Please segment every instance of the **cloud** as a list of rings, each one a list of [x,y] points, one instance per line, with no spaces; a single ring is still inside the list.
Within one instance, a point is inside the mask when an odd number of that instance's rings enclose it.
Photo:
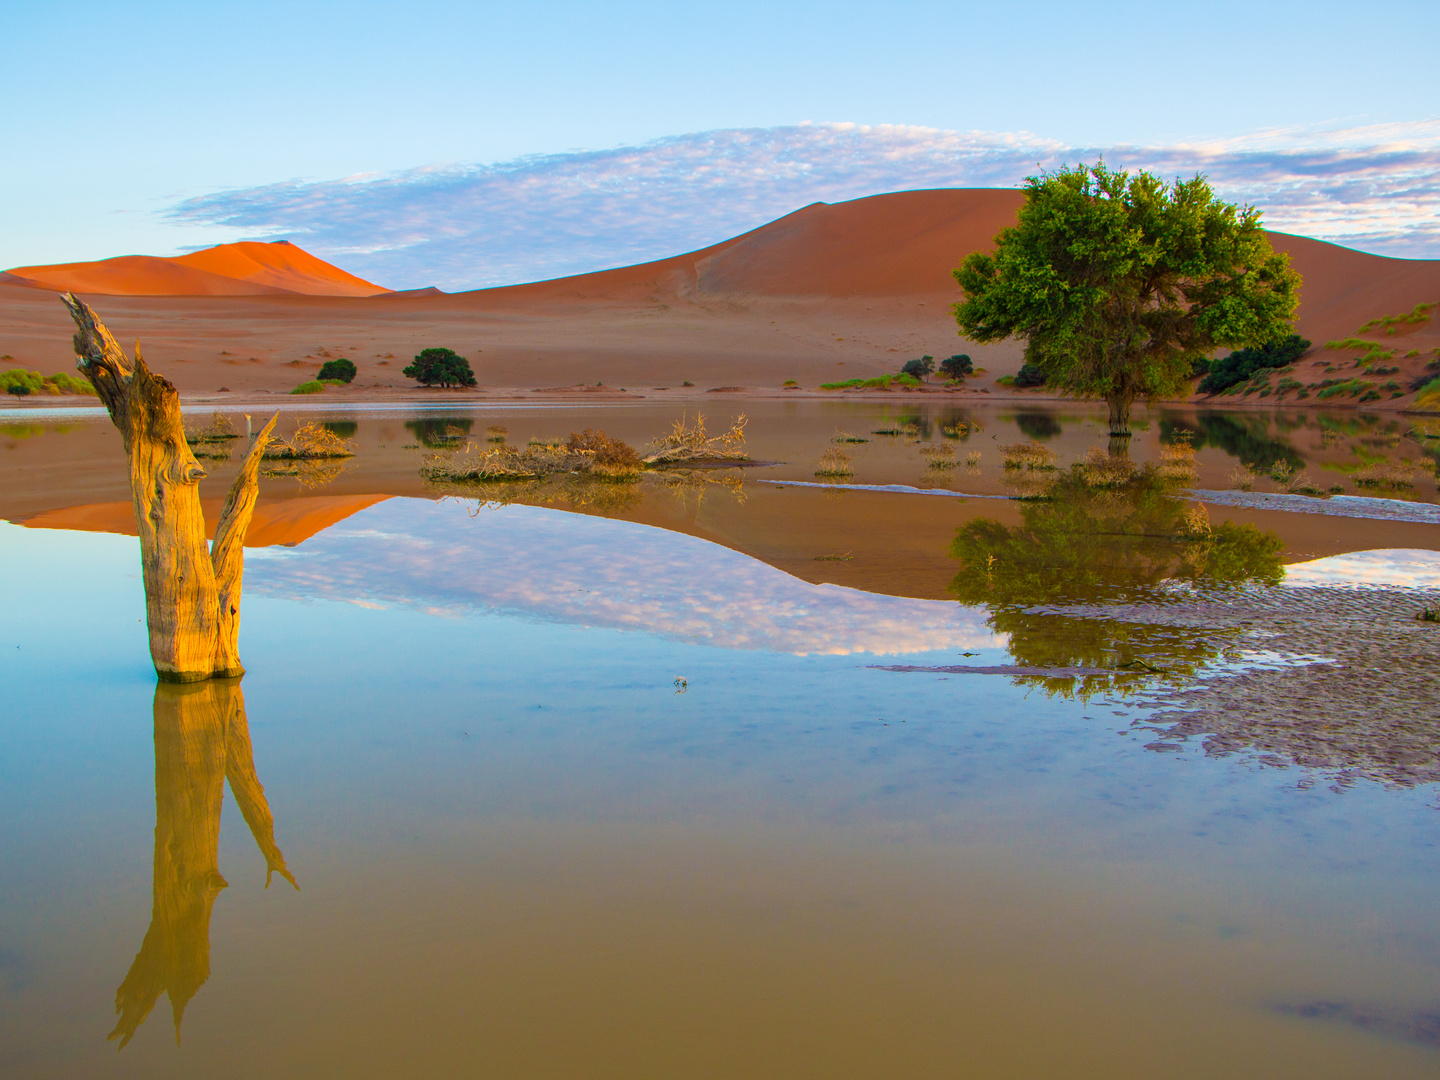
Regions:
[[[1011,187],[1038,169],[1104,157],[1112,166],[1150,169],[1168,177],[1205,172],[1222,197],[1262,207],[1267,226],[1398,257],[1440,257],[1440,120],[1366,127],[1261,131],[1241,138],[1154,147],[1075,147],[1027,133],[958,132],[919,127],[836,123],[702,132],[659,139],[639,146],[524,157],[499,164],[427,166],[393,174],[356,176],[327,182],[291,182],[216,193],[183,201],[166,213],[171,222],[240,228],[261,239],[289,239],[364,276],[393,287],[474,288],[586,272],[678,254],[726,239],[816,201],[839,201],[888,191],[935,187]]]
[[[402,604],[439,615],[494,611],[567,624],[642,631],[677,640],[733,649],[759,649],[806,655],[893,654],[1002,647],[1007,639],[988,628],[983,611],[948,602],[894,597],[833,585],[813,585],[739,552],[697,538],[639,524],[527,506],[494,507],[473,518],[473,504],[394,497],[358,513],[293,549],[273,548],[248,552],[247,592],[290,598],[322,598],[374,606]]]

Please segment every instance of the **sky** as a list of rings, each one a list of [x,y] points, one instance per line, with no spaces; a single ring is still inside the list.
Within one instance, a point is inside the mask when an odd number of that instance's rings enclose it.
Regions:
[[[719,241],[811,202],[928,186],[1016,186],[1036,168],[1095,158],[1180,176],[1205,171],[1224,197],[1261,206],[1269,225],[1399,257],[1440,257],[1440,3],[1405,0],[1217,3],[929,2],[676,5],[668,3],[259,3],[28,3],[0,0],[0,58],[8,92],[0,118],[0,266],[178,252],[229,240],[286,238],[384,286],[462,288],[547,277],[673,254]]]

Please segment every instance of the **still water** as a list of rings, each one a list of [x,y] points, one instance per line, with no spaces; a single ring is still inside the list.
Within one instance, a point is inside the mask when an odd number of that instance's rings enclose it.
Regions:
[[[750,534],[732,544],[639,520],[403,494],[372,501],[295,545],[248,551],[240,681],[158,688],[147,661],[137,541],[121,534],[0,524],[0,822],[0,1073],[7,1076],[996,1077],[1433,1076],[1440,1072],[1440,945],[1435,790],[1360,784],[1337,792],[1300,769],[1153,747],[1143,707],[1108,680],[1076,694],[1035,678],[884,671],[885,667],[1080,663],[1171,646],[1110,629],[1101,639],[1059,633],[1030,607],[1088,566],[1102,589],[1153,590],[1178,577],[1280,577],[1280,558],[1238,540],[1211,561],[1174,559],[1143,536],[1086,549],[1071,570],[1051,556],[968,595],[808,580],[756,555],[780,499],[799,520],[898,496],[781,490],[715,511],[711,533]],[[951,544],[1045,545],[1049,518],[996,501],[997,534],[968,502],[933,555],[956,574]],[[1202,651],[1191,663],[1249,662]]]

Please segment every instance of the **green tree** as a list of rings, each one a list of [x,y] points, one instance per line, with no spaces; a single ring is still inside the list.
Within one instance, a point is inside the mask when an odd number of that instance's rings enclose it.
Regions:
[[[322,381],[340,381],[348,384],[357,376],[357,369],[354,363],[347,358],[342,357],[327,361],[320,369],[317,378]]]
[[[427,386],[436,385],[447,388],[453,386],[475,387],[477,381],[468,360],[448,348],[428,348],[415,356],[412,364],[404,368],[401,373]]]
[[[926,355],[919,358],[907,361],[902,368],[902,373],[918,379],[927,379],[934,370],[934,357]]]
[[[964,297],[952,310],[964,336],[985,343],[1016,337],[1026,339],[1025,360],[1044,370],[1049,384],[1079,398],[1103,398],[1109,406],[1111,435],[1128,436],[1131,403],[1177,396],[1184,390],[1195,361],[1222,346],[1260,346],[1290,333],[1300,280],[1286,256],[1273,253],[1262,229],[1259,210],[1218,201],[1202,176],[1169,185],[1148,172],[1110,171],[1102,162],[1029,177],[1017,224],[999,233],[994,253],[971,253],[954,273]]]
[[[939,368],[941,373],[948,379],[952,381],[959,381],[974,373],[972,358],[967,354],[955,354],[940,362]]]

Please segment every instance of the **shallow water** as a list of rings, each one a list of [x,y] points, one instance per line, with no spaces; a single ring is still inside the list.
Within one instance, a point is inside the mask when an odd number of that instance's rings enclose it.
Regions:
[[[435,502],[385,479],[388,459],[377,453],[334,482],[386,494],[296,544],[249,551],[242,641],[244,686],[158,690],[147,660],[136,540],[103,532],[1,525],[0,615],[0,1073],[17,1076],[1108,1076],[1432,1076],[1440,1069],[1440,934],[1434,926],[1436,792],[1362,784],[1336,792],[1307,771],[1156,745],[1122,679],[1104,679],[1088,697],[1023,678],[882,671],[883,666],[977,666],[1183,654],[1188,643],[1027,614],[1033,575],[994,578],[977,607],[955,603],[950,539],[986,514],[1007,532],[988,541],[1042,546],[1051,524],[1042,505],[975,500],[921,514],[912,496],[802,491],[651,493],[613,517],[543,506]],[[1182,571],[1174,550],[1141,536],[1088,561],[1104,594],[1146,595]],[[1428,573],[1423,543],[1412,556],[1358,559],[1349,576]],[[109,481],[99,467],[70,481],[88,505]],[[1091,588],[1040,577],[1041,594],[1074,599]],[[108,1041],[124,984],[123,1051]],[[266,874],[268,849],[300,886]],[[1189,659],[1223,663],[1223,643]]]

